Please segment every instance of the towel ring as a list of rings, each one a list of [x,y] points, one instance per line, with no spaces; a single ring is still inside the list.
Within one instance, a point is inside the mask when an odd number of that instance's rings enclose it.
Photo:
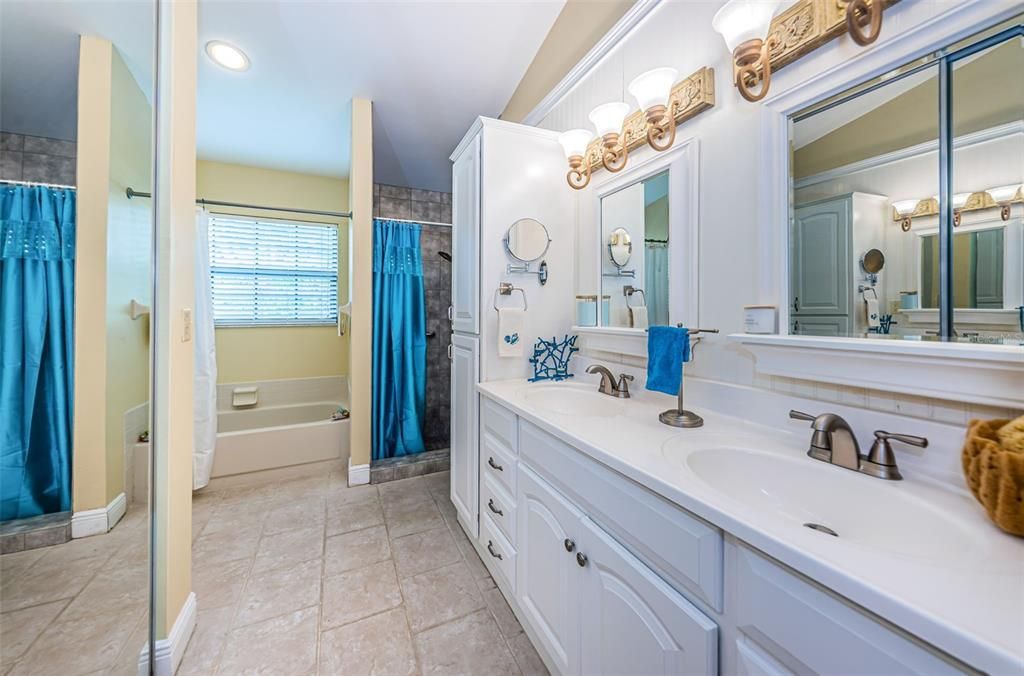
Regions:
[[[639,307],[647,307],[646,295],[643,289],[635,287],[631,285],[623,286],[623,294],[626,298],[626,305],[628,308]],[[638,292],[642,297],[643,302],[641,306],[631,306],[629,303],[629,299]]]
[[[501,282],[496,290],[495,290],[492,303],[495,311],[499,311],[498,302],[498,298],[499,294],[505,296],[510,296],[513,291],[517,291],[522,295],[524,311],[528,310],[528,304],[527,297],[524,290],[518,287],[514,287],[511,283],[505,282]]]

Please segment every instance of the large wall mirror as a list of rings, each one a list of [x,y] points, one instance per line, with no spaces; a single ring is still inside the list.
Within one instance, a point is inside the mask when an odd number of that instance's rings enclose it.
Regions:
[[[946,49],[941,55],[911,63],[794,115],[791,119],[792,195],[789,241],[789,334],[920,340],[939,339],[1018,344],[1024,339],[1024,190],[1024,55],[1020,17]],[[950,214],[945,223],[940,208],[941,176],[948,171],[951,177]]]

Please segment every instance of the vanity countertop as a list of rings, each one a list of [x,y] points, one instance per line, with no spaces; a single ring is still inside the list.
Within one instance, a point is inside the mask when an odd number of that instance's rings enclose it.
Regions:
[[[701,428],[681,430],[662,425],[657,419],[669,398],[641,391],[624,401],[598,394],[608,402],[597,415],[583,414],[592,384],[537,384],[511,379],[478,384],[480,393],[623,475],[710,522],[854,602],[972,666],[993,674],[1024,674],[1024,540],[1007,535],[990,523],[971,495],[909,472],[903,481],[889,482],[828,465],[805,456],[811,430],[800,428],[800,434],[701,409],[706,424]],[[791,468],[793,475],[780,474],[779,494],[773,495],[771,473],[744,472],[754,484],[754,501],[733,497],[737,487],[716,488],[708,476],[725,476],[724,483],[732,483],[715,458],[739,451],[739,461],[765,468]],[[820,514],[820,500],[841,524],[838,539],[801,526],[801,522]],[[819,479],[826,489],[802,506],[783,483],[799,481],[802,490]],[[876,535],[886,527],[872,529],[872,520],[886,525],[903,520],[913,526],[902,533],[889,528],[890,538]],[[574,400],[584,403],[552,407],[549,402]],[[557,389],[545,400],[536,396],[542,389]],[[874,543],[857,542],[859,534]],[[916,523],[906,512],[919,515]]]

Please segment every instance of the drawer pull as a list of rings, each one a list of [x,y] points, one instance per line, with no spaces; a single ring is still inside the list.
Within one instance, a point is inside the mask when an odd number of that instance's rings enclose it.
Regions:
[[[576,557],[577,562],[580,567],[585,567],[588,561],[588,557],[581,552],[577,552]]]
[[[572,552],[575,548],[575,543],[572,539],[566,538],[564,541],[564,546],[567,552]]]
[[[494,469],[498,471],[503,471],[503,466],[498,464],[494,461],[493,457],[488,457],[488,465]]]
[[[498,515],[503,515],[503,511],[497,508],[494,503],[493,499],[488,499],[488,508],[494,513]]]
[[[493,542],[489,540],[487,546],[487,548],[492,557],[502,560],[503,556],[495,551],[493,547]]]

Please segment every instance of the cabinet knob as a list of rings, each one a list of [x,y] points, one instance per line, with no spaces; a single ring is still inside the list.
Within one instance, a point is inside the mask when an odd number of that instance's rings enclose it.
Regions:
[[[564,541],[564,546],[567,552],[572,552],[575,548],[575,544],[572,539],[566,538]]]
[[[487,546],[487,548],[492,557],[502,560],[503,556],[499,553],[494,550],[493,546],[493,542],[489,540]]]
[[[498,515],[503,515],[503,511],[496,507],[494,503],[493,499],[488,499],[488,508],[494,513]]]
[[[581,552],[577,552],[576,557],[577,564],[581,567],[585,567],[588,562],[588,557]]]
[[[488,465],[494,469],[498,471],[503,471],[503,466],[496,464],[493,458],[494,457],[489,457],[488,460]]]

